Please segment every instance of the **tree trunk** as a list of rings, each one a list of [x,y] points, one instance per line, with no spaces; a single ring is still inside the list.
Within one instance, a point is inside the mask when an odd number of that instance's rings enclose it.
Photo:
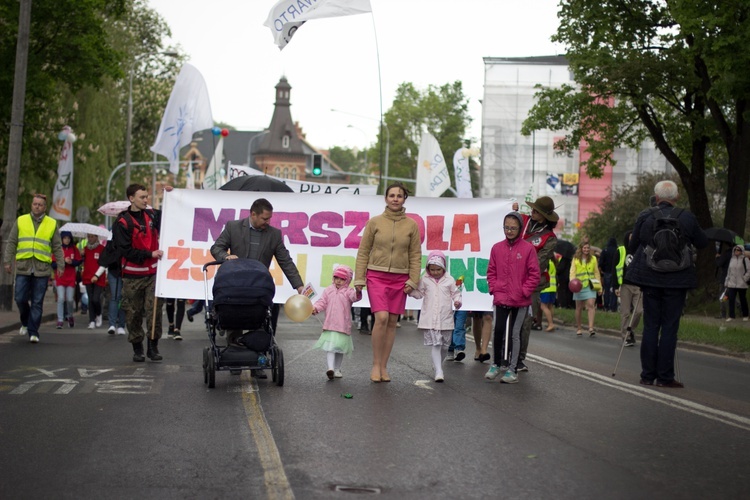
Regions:
[[[750,186],[750,127],[742,120],[739,132],[735,136],[729,151],[729,159],[725,213],[723,224],[726,228],[730,229],[739,235],[744,239],[748,205],[748,186]]]

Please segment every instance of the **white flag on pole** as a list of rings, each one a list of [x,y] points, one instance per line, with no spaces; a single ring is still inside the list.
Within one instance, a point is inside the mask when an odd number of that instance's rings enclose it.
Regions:
[[[224,137],[220,137],[213,156],[204,176],[203,185],[203,189],[217,189],[224,184],[224,180],[221,174],[221,170],[223,163],[223,141]]]
[[[282,49],[288,44],[298,28],[308,20],[315,19],[346,16],[372,12],[370,0],[319,0],[315,1],[305,0],[280,0],[272,8],[264,25],[271,29],[275,44]]]
[[[415,195],[419,197],[439,197],[450,185],[450,179],[448,169],[437,139],[427,132],[423,133],[418,156],[416,183],[416,191]]]
[[[192,162],[188,162],[187,166],[186,175],[186,189],[195,189],[195,184],[194,171]]]
[[[457,197],[460,198],[473,198],[469,165],[470,150],[464,148],[460,148],[455,153],[453,159],[455,182]]]
[[[53,195],[52,205],[50,209],[50,216],[58,220],[71,221],[72,219],[74,166],[73,155],[73,144],[76,138],[69,126],[65,126],[58,136],[58,138],[64,141],[59,157],[58,166],[58,178],[55,184]]]
[[[177,174],[179,167],[179,153],[181,148],[190,144],[194,132],[214,127],[207,87],[201,74],[193,65],[185,64],[180,71],[167,105],[162,120],[154,145],[150,148],[152,152],[160,154],[166,157],[170,163],[170,173]]]

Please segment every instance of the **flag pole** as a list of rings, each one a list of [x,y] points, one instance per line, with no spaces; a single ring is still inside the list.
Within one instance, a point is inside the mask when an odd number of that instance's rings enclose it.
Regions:
[[[383,145],[384,119],[383,110],[382,80],[381,67],[379,53],[379,46],[374,16],[374,12],[372,10],[371,13],[376,50],[376,55],[378,74],[379,96],[380,120],[380,141],[379,154],[381,167],[383,164],[383,156],[384,158]],[[379,169],[379,183],[382,187],[383,191],[382,195],[385,194],[386,185],[384,185],[383,180],[387,185],[388,177],[388,160],[386,152],[385,163],[385,177],[383,174],[383,168]]]

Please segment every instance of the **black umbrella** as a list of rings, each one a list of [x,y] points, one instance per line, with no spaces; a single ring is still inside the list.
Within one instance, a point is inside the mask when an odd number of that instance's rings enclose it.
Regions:
[[[559,253],[562,257],[567,258],[572,260],[575,254],[576,250],[576,246],[568,241],[562,240],[558,240],[558,241],[554,249],[555,252]]]
[[[246,191],[269,192],[294,192],[292,188],[287,185],[282,181],[265,175],[250,175],[234,178],[219,188],[222,190]]]
[[[726,228],[719,228],[713,227],[705,230],[704,231],[708,239],[721,242],[727,243],[733,245],[744,245],[744,240],[733,231]]]

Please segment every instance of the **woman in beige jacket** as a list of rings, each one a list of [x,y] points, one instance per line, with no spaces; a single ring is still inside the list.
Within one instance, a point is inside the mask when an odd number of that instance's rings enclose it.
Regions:
[[[408,191],[404,185],[397,182],[387,187],[385,195],[386,207],[382,214],[371,218],[365,227],[358,251],[356,262],[356,275],[353,283],[357,291],[361,291],[366,285],[371,309],[375,318],[372,334],[373,364],[370,377],[372,382],[387,382],[391,380],[387,370],[387,365],[395,339],[396,326],[399,315],[403,314],[407,295],[417,287],[421,268],[421,241],[419,229],[415,221],[406,216],[403,205],[408,196]]]

